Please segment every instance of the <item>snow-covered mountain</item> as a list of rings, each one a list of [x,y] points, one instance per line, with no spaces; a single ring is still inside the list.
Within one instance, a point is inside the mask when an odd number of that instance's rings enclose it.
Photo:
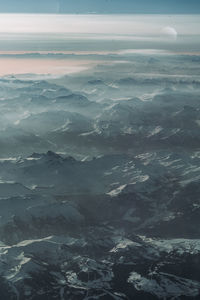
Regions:
[[[200,82],[196,59],[192,56],[164,55],[153,57],[146,55],[125,55],[121,53],[117,59],[115,55],[106,56],[112,63],[98,66],[85,72],[60,78],[38,79],[37,75],[9,76],[0,79],[0,108],[1,112],[0,125],[0,300],[46,300],[141,299],[200,299],[200,232],[199,228],[200,208],[200,137],[199,133],[200,119]]]

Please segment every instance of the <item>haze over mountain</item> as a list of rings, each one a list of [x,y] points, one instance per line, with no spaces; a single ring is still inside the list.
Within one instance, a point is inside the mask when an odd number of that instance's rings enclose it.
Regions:
[[[93,56],[80,53],[70,57],[82,59],[86,55],[93,59],[99,59],[99,63],[89,69],[61,76],[30,74],[5,76],[0,78],[0,112],[0,276],[0,299],[18,300],[68,300],[117,299],[115,300],[199,299],[200,291],[200,231],[199,227],[200,209],[200,133],[200,92],[199,55],[140,50],[136,52],[97,53]],[[41,62],[52,55],[38,54]]]

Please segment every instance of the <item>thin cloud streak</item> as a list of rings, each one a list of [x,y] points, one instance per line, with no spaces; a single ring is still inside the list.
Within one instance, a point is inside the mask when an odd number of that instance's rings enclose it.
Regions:
[[[178,34],[191,35],[195,35],[200,34],[200,26],[196,26],[200,23],[200,15],[169,16],[153,15],[68,15],[26,14],[0,14],[0,33],[50,33],[83,34],[114,34],[118,35],[122,34],[131,35],[160,35],[163,28],[169,26],[175,28]]]

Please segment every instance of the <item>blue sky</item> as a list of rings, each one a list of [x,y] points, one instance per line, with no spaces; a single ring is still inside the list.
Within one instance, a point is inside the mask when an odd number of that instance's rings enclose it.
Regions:
[[[200,0],[5,0],[0,0],[0,12],[18,12],[41,13],[45,12],[54,13],[86,13],[90,12],[103,13],[164,13],[169,14],[200,13]]]

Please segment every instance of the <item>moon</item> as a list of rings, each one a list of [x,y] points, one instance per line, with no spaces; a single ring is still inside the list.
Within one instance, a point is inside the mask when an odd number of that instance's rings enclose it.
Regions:
[[[164,36],[174,40],[176,40],[178,35],[177,30],[176,32],[175,28],[168,26],[166,27],[164,27],[161,32],[162,32],[162,33]]]

